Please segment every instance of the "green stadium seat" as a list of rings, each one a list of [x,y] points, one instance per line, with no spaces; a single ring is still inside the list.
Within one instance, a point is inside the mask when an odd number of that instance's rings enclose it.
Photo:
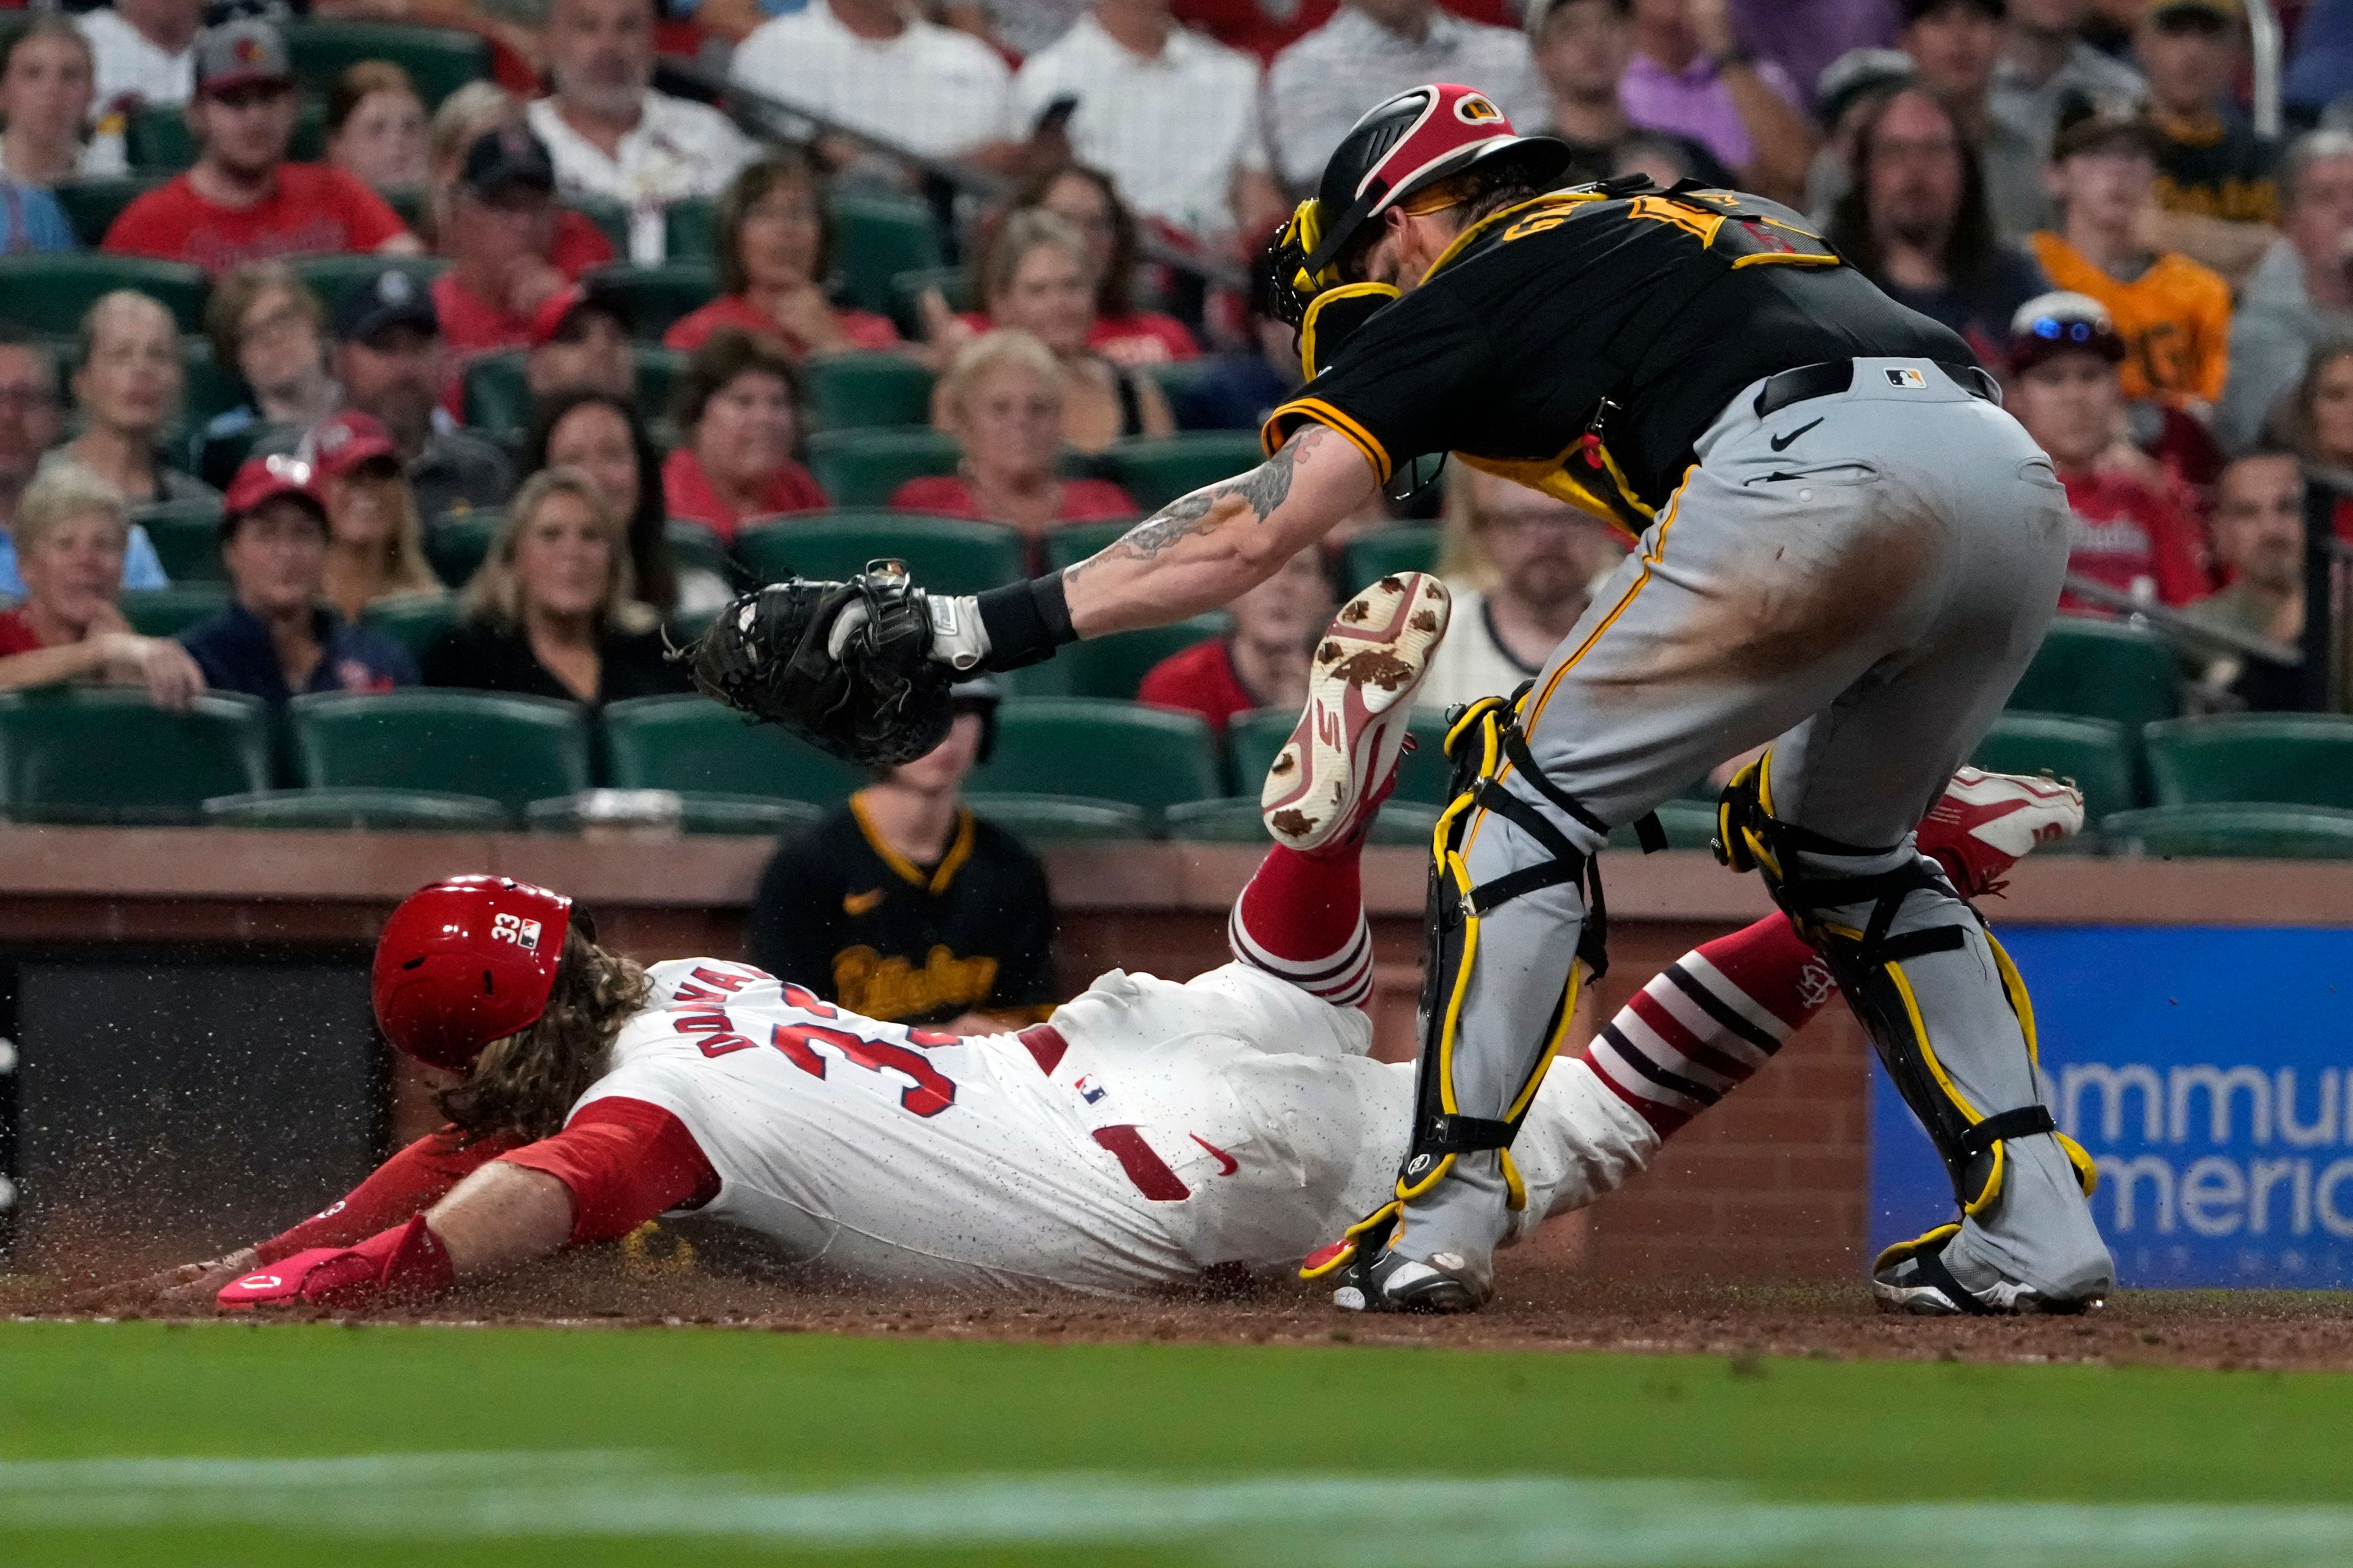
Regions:
[[[1207,722],[1196,715],[1158,710],[1106,700],[1081,698],[1008,699],[1000,708],[993,758],[970,776],[975,793],[1065,795],[1119,801],[1155,810],[1184,801],[1211,798],[1221,795],[1212,737]]]
[[[687,794],[753,796],[835,805],[870,781],[865,770],[798,740],[777,726],[749,723],[737,712],[702,696],[666,696],[628,700],[607,705],[602,716],[608,779],[615,787],[667,789]]]
[[[755,524],[739,531],[734,544],[735,556],[764,584],[793,576],[842,580],[863,569],[871,560],[887,558],[906,561],[916,581],[934,592],[971,595],[1028,576],[1027,543],[1018,531],[1002,524],[902,512],[841,510]]]
[[[744,795],[685,794],[658,791],[675,813],[676,829],[688,834],[772,837],[800,832],[822,818],[823,809],[807,802]],[[524,814],[526,826],[533,833],[575,834],[603,824],[591,816],[590,810],[607,791],[594,791],[532,803]]]
[[[89,176],[62,182],[53,189],[80,245],[93,249],[100,245],[115,218],[132,200],[164,183],[163,175]]]
[[[1064,676],[1064,690],[1072,695],[1132,700],[1145,674],[1164,658],[1195,644],[1222,635],[1230,623],[1223,613],[1210,613],[1165,626],[1140,629],[1082,641],[1063,648],[1045,668],[1059,668]]]
[[[217,500],[201,500],[157,503],[133,509],[130,520],[146,531],[170,580],[180,585],[227,581],[218,548],[218,530],[222,510]]]
[[[168,712],[151,704],[144,693],[121,688],[68,686],[38,691],[0,694],[0,806],[11,819],[33,821],[194,822],[208,797],[262,790],[269,784],[270,729],[265,705],[241,695],[200,694],[185,712]]]
[[[286,264],[311,289],[331,313],[343,290],[355,279],[371,278],[388,268],[400,270],[409,276],[423,289],[449,268],[448,258],[436,256],[390,257],[369,254],[338,254],[290,258]]]
[[[1297,710],[1267,709],[1237,717],[1229,723],[1228,740],[1234,765],[1236,794],[1254,798],[1258,795],[1268,771],[1300,719]],[[1416,739],[1416,749],[1402,759],[1393,799],[1441,807],[1448,798],[1449,771],[1442,751],[1445,724],[1442,713],[1417,713],[1409,721],[1409,731]]]
[[[296,774],[306,786],[445,790],[489,797],[518,813],[532,801],[577,793],[590,786],[588,727],[580,709],[572,703],[533,697],[433,689],[412,689],[378,693],[328,693],[295,697],[289,708]]]
[[[1350,595],[1394,572],[1434,572],[1439,552],[1440,530],[1432,525],[1396,524],[1353,540],[1344,547],[1341,559],[1342,590]]]
[[[1116,521],[1050,525],[1043,536],[1043,552],[1048,569],[1060,571],[1096,554],[1133,528],[1133,521],[1124,520]]]
[[[241,376],[234,367],[217,363],[210,342],[203,339],[185,340],[181,357],[185,381],[180,420],[192,433],[219,415],[249,402]]]
[[[830,257],[846,302],[873,312],[890,313],[893,304],[892,281],[902,272],[941,267],[944,259],[938,229],[931,207],[920,200],[881,195],[841,195],[832,201],[833,233]]]
[[[638,408],[650,424],[665,418],[688,357],[682,353],[655,343],[638,342],[633,348],[635,390]]]
[[[322,20],[289,21],[282,26],[292,64],[310,94],[323,100],[335,80],[353,64],[380,58],[399,65],[416,84],[429,111],[459,87],[491,75],[491,53],[486,38],[470,32],[413,24]]]
[[[690,197],[671,203],[665,210],[665,256],[668,260],[713,260],[717,256],[716,200],[709,197]]]
[[[836,507],[886,507],[898,488],[913,478],[955,474],[961,454],[955,439],[943,431],[921,428],[826,430],[810,434],[806,444],[809,468]]]
[[[617,295],[630,314],[638,341],[656,343],[675,321],[709,302],[717,294],[716,274],[708,263],[689,260],[649,268],[619,263],[600,267],[588,275]]]
[[[2145,724],[2176,716],[2179,710],[2180,671],[2169,644],[2157,634],[2116,621],[2063,615],[2054,620],[2032,662],[2008,700],[2008,708],[2020,710],[2111,719],[2125,725],[2128,738],[2137,738]]]
[[[459,613],[455,596],[423,593],[389,597],[369,605],[362,617],[364,624],[400,643],[417,659],[421,661],[427,648],[457,621]]]
[[[665,538],[672,556],[681,568],[706,570],[732,584],[740,579],[742,571],[714,531],[703,524],[672,518],[665,525]]]
[[[1193,390],[1216,366],[1216,362],[1207,356],[1186,360],[1175,360],[1140,364],[1134,367],[1138,373],[1154,382],[1174,408],[1178,407]]]
[[[1172,805],[1164,815],[1168,837],[1183,842],[1266,845],[1271,842],[1264,827],[1257,798],[1231,797]],[[1439,814],[1435,807],[1393,801],[1384,805],[1366,842],[1379,847],[1427,847]]]
[[[2104,836],[2116,844],[2154,857],[2324,859],[2353,859],[2353,812],[2316,806],[2211,803],[2159,806],[2112,815],[2099,824]]]
[[[227,608],[229,599],[225,582],[200,582],[161,589],[130,591],[121,595],[121,609],[132,630],[145,637],[172,637]]]
[[[933,375],[921,365],[898,354],[852,352],[810,357],[801,366],[812,419],[817,427],[828,429],[921,426],[930,420]]]
[[[1149,815],[1141,805],[1113,800],[1045,795],[983,794],[966,796],[966,803],[977,816],[1030,844],[1075,841],[1130,840],[1152,837]]]
[[[413,232],[423,235],[429,207],[427,193],[419,186],[378,189],[379,194]]]
[[[631,256],[631,216],[628,208],[618,201],[579,191],[571,191],[561,195],[559,207],[578,213],[591,221],[612,244],[617,258],[625,260]]]
[[[103,252],[76,251],[47,254],[25,253],[0,256],[0,298],[7,300],[6,316],[29,331],[61,338],[73,338],[91,303],[118,289],[132,289],[154,298],[171,310],[181,332],[199,332],[208,285],[202,270],[184,263]]]
[[[500,440],[519,439],[529,422],[533,402],[525,372],[526,350],[510,349],[480,354],[468,363],[461,375],[461,404],[466,426]]]
[[[890,304],[869,308],[890,315],[902,336],[912,342],[925,337],[922,301],[926,293],[937,289],[949,310],[961,313],[977,310],[976,294],[971,273],[964,268],[934,266],[900,272],[890,279]]]
[[[1166,437],[1142,437],[1116,442],[1103,454],[1112,478],[1147,512],[1194,489],[1245,473],[1264,460],[1255,432],[1198,432]]]
[[[195,163],[197,152],[195,137],[180,105],[148,104],[132,112],[126,130],[125,147],[129,167],[138,174],[166,176],[187,169]],[[289,153],[293,162],[318,162],[325,157],[324,108],[318,102],[305,102],[299,111]]]
[[[470,511],[447,517],[427,529],[423,542],[425,552],[437,575],[450,590],[461,589],[480,569],[503,521],[501,511]]]
[[[1718,817],[1714,801],[1705,802],[1680,798],[1662,803],[1655,812],[1671,850],[1707,850],[1714,836]],[[1624,852],[1641,853],[1638,835],[1630,824],[1613,830],[1608,841],[1610,848]]]
[[[2321,715],[2251,714],[2170,721],[2149,724],[2144,731],[2156,805],[2174,805],[2200,803],[2273,804],[2353,809],[2353,718]]]
[[[510,825],[512,814],[498,802],[484,797],[436,791],[358,788],[337,789],[290,789],[225,795],[204,801],[203,815],[209,825],[253,828],[309,830],[406,829],[449,832],[496,831]]]
[[[2087,819],[2095,824],[2113,814],[2137,807],[2141,802],[2133,749],[2124,727],[2114,721],[2006,710],[1979,742],[1970,759],[1975,765],[1991,771],[2031,775],[2046,772],[2061,779],[2073,779],[2084,795]]]

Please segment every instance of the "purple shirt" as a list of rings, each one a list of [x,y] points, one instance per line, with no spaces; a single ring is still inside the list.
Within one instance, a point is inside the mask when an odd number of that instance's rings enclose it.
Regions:
[[[1859,47],[1893,46],[1898,32],[1899,11],[1894,0],[1729,0],[1736,35],[1756,57],[1779,65],[1804,95],[1799,101],[1810,108],[1821,71],[1846,51]]]
[[[1754,145],[1725,87],[1706,59],[1696,57],[1682,73],[1670,72],[1645,55],[1633,53],[1619,86],[1621,106],[1631,121],[1645,128],[1677,133],[1699,141],[1735,171],[1746,169],[1753,160]],[[1768,86],[1793,104],[1800,101],[1786,72],[1770,60],[1758,60],[1756,69]]]

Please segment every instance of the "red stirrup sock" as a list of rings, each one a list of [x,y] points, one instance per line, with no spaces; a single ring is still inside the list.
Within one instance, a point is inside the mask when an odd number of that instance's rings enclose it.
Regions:
[[[1650,981],[1589,1043],[1582,1058],[1602,1081],[1666,1137],[1745,1081],[1777,1052],[1782,1043],[1837,994],[1826,967],[1783,915],[1778,913],[1694,950]]]
[[[1369,931],[1362,910],[1359,858],[1355,852],[1307,855],[1279,845],[1271,848],[1233,907],[1229,928],[1229,947],[1238,960],[1337,1005],[1359,1005],[1369,997],[1373,980]]]

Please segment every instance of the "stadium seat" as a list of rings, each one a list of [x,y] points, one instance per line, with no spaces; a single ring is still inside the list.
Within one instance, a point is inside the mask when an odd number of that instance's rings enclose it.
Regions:
[[[2295,805],[2353,810],[2353,718],[2320,715],[2250,714],[2170,721],[2149,724],[2144,731],[2156,805],[2219,803]]]
[[[1342,591],[1351,595],[1392,572],[1434,572],[1439,553],[1440,529],[1432,525],[1399,524],[1378,530],[1352,541],[1343,548],[1341,560]]]
[[[655,344],[676,321],[708,303],[717,294],[716,274],[708,263],[689,261],[644,268],[618,262],[597,268],[588,275],[619,296],[633,321],[638,340]]]
[[[184,389],[179,418],[185,432],[191,435],[219,415],[249,403],[250,395],[236,368],[218,364],[210,342],[203,338],[184,340],[181,357],[184,378]]]
[[[893,304],[892,281],[902,272],[940,267],[944,259],[938,229],[930,205],[919,200],[893,196],[841,195],[833,199],[831,259],[845,302],[873,312],[890,314]]]
[[[974,594],[1027,577],[1027,544],[1019,531],[1003,524],[882,510],[840,510],[784,519],[745,527],[736,535],[734,552],[760,583],[776,582],[796,574],[817,579],[845,579],[878,558],[907,562],[916,582],[934,593]]]
[[[1044,795],[980,794],[965,797],[977,816],[1030,844],[1150,838],[1150,816],[1140,805],[1113,800]]]
[[[124,142],[129,168],[141,174],[165,176],[185,170],[195,163],[197,150],[195,138],[180,105],[147,104],[134,110],[129,120]],[[325,155],[324,110],[319,102],[306,102],[299,110],[289,156],[293,162],[320,162]]]
[[[711,260],[716,258],[716,200],[707,197],[691,197],[672,202],[665,210],[665,257],[669,261]]]
[[[665,419],[688,355],[656,343],[638,342],[633,349],[635,394],[641,416],[650,424]]]
[[[1228,737],[1234,767],[1236,794],[1255,799],[1259,794],[1268,770],[1300,719],[1298,710],[1268,709],[1238,717],[1229,723]],[[1441,713],[1416,714],[1409,721],[1409,731],[1415,738],[1417,748],[1403,758],[1392,799],[1434,806],[1445,804],[1450,773],[1442,752],[1445,725]]]
[[[436,689],[412,689],[378,693],[328,693],[295,697],[289,708],[296,773],[306,786],[444,790],[485,796],[518,813],[532,801],[581,792],[590,784],[588,726],[577,705],[550,699]]]
[[[290,789],[218,796],[203,802],[204,819],[213,825],[269,829],[410,829],[453,832],[498,830],[510,825],[512,814],[496,800],[438,791],[354,788],[339,789]]]
[[[563,192],[558,202],[559,207],[578,213],[594,224],[613,246],[617,258],[627,260],[631,255],[631,216],[628,208],[618,201],[581,191]]]
[[[776,726],[754,724],[716,701],[699,696],[665,696],[628,700],[607,705],[602,716],[608,780],[617,788],[663,788],[687,794],[762,797],[834,805],[870,781],[865,770],[797,739]]]
[[[131,628],[142,636],[172,637],[227,608],[229,600],[225,582],[201,582],[165,588],[125,592],[119,602]]]
[[[168,578],[177,585],[226,582],[218,544],[221,507],[217,500],[208,499],[157,503],[132,509],[130,519],[147,532]]]
[[[1155,384],[1174,409],[1181,409],[1182,403],[1198,384],[1216,368],[1216,361],[1206,356],[1188,360],[1174,360],[1144,363],[1134,367],[1137,372]]]
[[[483,562],[502,522],[502,513],[493,510],[476,510],[447,517],[425,530],[424,551],[438,577],[451,590],[462,589]]]
[[[1145,675],[1162,659],[1197,643],[1222,635],[1230,622],[1222,612],[1203,615],[1166,626],[1139,629],[1082,641],[1063,648],[1056,658],[1038,668],[1058,668],[1063,677],[1063,690],[1076,696],[1134,700]]]
[[[64,338],[74,337],[90,306],[100,297],[118,289],[132,289],[154,298],[171,311],[181,332],[199,332],[208,286],[204,273],[195,266],[149,258],[100,252],[77,251],[58,253],[22,253],[0,256],[0,299],[5,299],[7,316],[31,331]]]
[[[804,361],[801,367],[813,426],[826,429],[921,426],[930,421],[933,375],[921,365],[899,354],[855,352],[815,356]]]
[[[353,279],[373,277],[388,268],[396,268],[408,275],[421,288],[427,287],[450,266],[447,258],[433,256],[387,257],[370,254],[328,254],[290,258],[286,263],[331,312],[343,289]]]
[[[499,440],[519,440],[529,421],[533,401],[526,380],[524,349],[509,349],[480,354],[466,364],[461,378],[461,404],[466,426]]]
[[[80,245],[93,249],[100,245],[114,219],[132,199],[164,182],[161,175],[124,175],[79,178],[63,182],[52,188]]]
[[[823,817],[824,809],[808,802],[745,795],[682,794],[670,791],[648,792],[660,805],[649,808],[647,802],[615,802],[615,790],[596,790],[532,803],[522,814],[529,831],[543,834],[575,834],[616,825],[612,813],[617,805],[628,812],[646,811],[644,825],[659,833],[671,828],[689,834],[771,837],[805,829]]]
[[[1119,521],[1060,524],[1049,527],[1043,535],[1043,552],[1048,570],[1060,571],[1091,557],[1129,531],[1134,522],[1124,519]]]
[[[174,713],[153,707],[143,692],[116,687],[69,686],[39,691],[0,694],[0,809],[16,821],[194,822],[208,797],[262,790],[270,784],[269,711],[259,701],[238,695],[207,693],[195,697],[187,711]]]
[[[2324,859],[2353,859],[2353,812],[2316,806],[2212,803],[2160,806],[2116,814],[2101,821],[2102,834],[2115,844],[2154,857]]]
[[[1145,511],[1152,510],[1189,491],[1249,471],[1264,459],[1255,432],[1198,432],[1165,437],[1142,437],[1116,442],[1103,454],[1111,476]]]
[[[487,39],[474,33],[407,23],[310,20],[286,22],[282,26],[293,67],[311,95],[323,100],[335,79],[355,63],[381,58],[400,66],[414,81],[429,111],[459,87],[491,76],[491,52]]]
[[[970,775],[975,793],[1064,795],[1122,801],[1154,810],[1182,802],[1221,795],[1209,726],[1196,715],[1163,711],[1106,700],[1081,698],[1008,699],[1000,709],[993,759]]]
[[[2063,615],[2055,619],[2030,667],[2007,701],[2011,710],[2109,719],[2125,724],[2128,739],[2137,738],[2144,724],[2175,716],[2179,710],[2179,670],[2169,644],[2157,634],[2111,620]]]
[[[884,507],[900,486],[917,477],[955,474],[961,452],[953,436],[927,428],[827,430],[811,434],[806,443],[809,468],[837,507]]]
[[[1999,717],[1970,759],[1977,766],[1992,771],[2032,775],[2043,772],[2075,782],[2084,795],[2087,820],[2094,825],[2115,813],[2132,809],[2141,802],[2133,750],[2123,726],[2113,721],[2009,710]]]
[[[1263,824],[1255,796],[1188,803],[1169,807],[1165,815],[1167,837],[1182,842],[1267,845],[1271,843]],[[1439,814],[1436,807],[1394,801],[1384,805],[1366,842],[1377,846],[1428,846]]]
[[[419,593],[386,598],[368,606],[363,616],[363,623],[399,642],[419,662],[428,647],[457,621],[459,612],[455,596]]]
[[[962,268],[936,266],[902,271],[891,278],[891,303],[886,307],[871,307],[890,315],[902,336],[911,342],[919,342],[925,336],[922,300],[926,293],[936,289],[950,310],[961,313],[975,311],[977,307],[971,272]]]
[[[715,531],[701,523],[673,519],[665,523],[665,538],[672,556],[681,568],[709,571],[732,585],[741,580],[742,567],[730,556]]]

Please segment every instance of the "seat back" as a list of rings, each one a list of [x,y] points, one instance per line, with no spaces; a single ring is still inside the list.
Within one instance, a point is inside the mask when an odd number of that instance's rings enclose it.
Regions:
[[[230,600],[224,582],[199,582],[164,589],[130,591],[121,595],[119,605],[132,629],[144,637],[172,637],[226,609]]]
[[[133,509],[129,518],[147,533],[167,576],[176,584],[226,582],[226,574],[219,552],[220,502],[214,498],[157,503]]]
[[[343,290],[355,279],[373,278],[390,268],[405,273],[421,290],[428,288],[451,265],[447,258],[436,256],[389,257],[376,254],[337,253],[288,258],[287,265],[331,312]]]
[[[1350,595],[1392,573],[1435,571],[1439,552],[1440,530],[1433,525],[1398,524],[1370,532],[1349,542],[1342,552],[1341,589]]]
[[[716,200],[710,197],[689,197],[670,203],[664,210],[665,258],[671,261],[692,260],[712,260],[717,255]]]
[[[674,322],[714,299],[717,291],[716,273],[707,262],[672,262],[658,267],[638,267],[618,262],[597,268],[588,275],[616,293],[628,310],[638,341],[656,343]]]
[[[2125,728],[2115,721],[2006,710],[1998,719],[1970,756],[1973,764],[1989,771],[2031,775],[2046,772],[2056,777],[2073,780],[2084,794],[2087,820],[2095,824],[2110,815],[2137,806],[2142,797],[2133,750]]]
[[[732,584],[741,579],[742,567],[730,554],[715,531],[705,524],[673,518],[665,524],[665,541],[675,562],[681,568],[707,570]]]
[[[1102,455],[1111,477],[1147,512],[1194,489],[1246,473],[1264,459],[1257,435],[1250,432],[1205,431],[1164,437],[1142,437],[1116,442]]]
[[[836,804],[870,781],[865,770],[797,739],[778,726],[750,723],[733,710],[702,696],[660,696],[629,700],[607,705],[602,716],[609,782],[617,788],[658,788],[701,795],[722,795]]]
[[[531,801],[584,791],[590,784],[587,722],[572,703],[533,697],[433,689],[409,689],[383,693],[305,695],[292,700],[290,715],[296,773],[305,785],[449,791],[490,798],[518,813]]]
[[[7,300],[7,316],[29,331],[63,338],[73,338],[90,305],[106,294],[125,288],[151,296],[170,310],[180,332],[200,332],[208,284],[204,272],[192,265],[146,257],[86,251],[53,253],[21,253],[0,256],[0,298]]]
[[[978,816],[1029,844],[1150,838],[1150,816],[1142,806],[1118,801],[1042,795],[997,794],[971,795],[965,801]]]
[[[1229,624],[1225,613],[1214,612],[1160,626],[1149,627],[1084,640],[1064,647],[1055,658],[1037,668],[1060,670],[1065,692],[1071,695],[1133,700],[1145,675],[1159,662],[1182,649],[1223,634]]]
[[[501,441],[518,438],[529,421],[533,403],[525,370],[526,351],[511,349],[477,355],[467,363],[461,376],[461,404],[466,426]]]
[[[322,99],[342,73],[361,61],[382,59],[401,66],[415,84],[429,111],[459,87],[491,76],[491,54],[488,39],[473,32],[407,23],[317,20],[290,21],[281,25],[292,65],[311,94]]]
[[[454,595],[415,594],[387,597],[367,606],[362,622],[401,644],[418,661],[434,642],[458,620],[459,609]]]
[[[802,371],[812,422],[817,428],[836,429],[923,426],[930,418],[934,377],[928,370],[902,355],[870,352],[854,352],[814,356],[803,362]]]
[[[843,299],[860,309],[887,315],[892,304],[892,279],[900,272],[940,267],[944,259],[938,228],[930,206],[923,201],[893,196],[842,195],[833,198],[831,258]]]
[[[258,700],[238,695],[206,692],[181,713],[157,709],[142,693],[121,688],[71,686],[0,695],[0,808],[19,820],[194,822],[209,797],[261,790],[269,784],[269,728],[267,709]]]
[[[1296,710],[1268,709],[1240,716],[1229,721],[1228,734],[1238,795],[1257,797],[1269,769],[1300,719]],[[1401,759],[1398,782],[1390,798],[1398,802],[1435,806],[1446,805],[1450,772],[1441,748],[1446,726],[1441,713],[1416,714],[1409,721],[1409,730],[1417,746]]]
[[[498,802],[477,796],[438,792],[352,788],[348,789],[290,789],[217,796],[203,803],[204,819],[213,825],[270,829],[408,829],[448,832],[495,831],[508,825],[512,814]]]
[[[2322,859],[2353,859],[2353,812],[2321,807],[2220,803],[2159,806],[2114,815],[2100,824],[2105,837],[2146,855],[2160,857]]]
[[[424,537],[425,554],[442,583],[453,590],[461,589],[480,567],[503,521],[501,511],[476,511],[450,514],[428,527]]]
[[[83,177],[61,182],[53,190],[80,245],[94,250],[102,241],[109,227],[132,200],[164,183],[164,176],[151,174]]]
[[[1106,700],[1082,698],[1009,699],[1000,708],[993,759],[972,774],[969,786],[975,793],[1059,795],[1124,801],[1155,810],[1182,801],[1211,798],[1221,794],[1212,738],[1207,722],[1196,715],[1158,710]]]
[[[843,511],[783,519],[742,529],[735,541],[735,555],[764,583],[796,575],[822,580],[845,580],[878,558],[906,561],[915,581],[928,590],[946,594],[973,594],[1023,579],[1028,574],[1027,545],[1018,531],[1003,524],[880,510]]]
[[[2125,726],[2128,739],[2138,736],[2144,724],[2173,717],[2179,711],[2179,671],[2169,645],[2156,634],[2118,622],[2083,616],[2062,616],[2054,619],[2030,667],[2008,700],[2007,707],[2021,710],[2115,720]]]
[[[2353,718],[2322,715],[2252,714],[2169,721],[2148,725],[2144,731],[2156,804],[2167,805],[2207,802],[2281,804],[2353,809]]]
[[[913,478],[954,474],[961,454],[953,436],[922,426],[884,429],[862,428],[818,431],[807,439],[807,465],[837,507],[886,507],[899,487]]]

